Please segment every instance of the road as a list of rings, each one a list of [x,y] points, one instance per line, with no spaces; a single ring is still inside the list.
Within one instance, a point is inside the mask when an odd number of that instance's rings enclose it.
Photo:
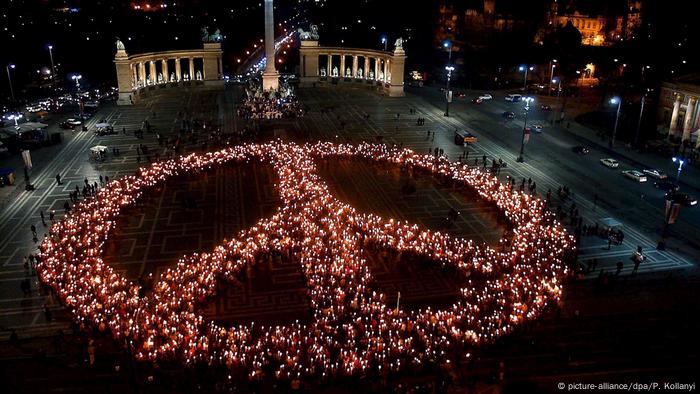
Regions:
[[[562,185],[566,185],[579,195],[590,200],[597,194],[599,205],[613,214],[615,218],[629,226],[633,226],[652,238],[659,238],[663,225],[665,204],[663,191],[653,188],[655,180],[650,178],[646,183],[638,183],[623,177],[620,171],[628,169],[641,169],[623,157],[599,149],[588,141],[559,127],[549,125],[549,119],[554,115],[548,111],[541,111],[536,100],[532,105],[528,115],[528,124],[540,123],[545,127],[542,133],[532,133],[529,142],[525,147],[525,164],[512,163],[520,148],[524,116],[524,104],[507,102],[502,94],[496,94],[493,100],[486,101],[479,105],[470,103],[471,97],[453,102],[451,106],[451,117],[461,120],[469,131],[482,138],[488,140],[487,145],[497,145],[505,160],[528,171],[528,167],[532,167],[549,175]],[[696,207],[682,209],[677,223],[669,227],[670,237],[682,240],[689,254],[700,252],[700,239],[694,235],[700,232],[700,210]],[[428,88],[421,92],[432,104],[439,105],[442,97],[437,90]],[[611,156],[620,162],[620,168],[610,169],[600,164],[599,159]],[[577,145],[587,146],[592,151],[587,155],[581,156],[573,153],[570,148]],[[683,185],[682,191],[695,196],[700,195],[700,191],[688,185]],[[504,111],[512,111],[517,114],[514,120],[505,120],[502,115]],[[660,170],[674,176],[674,168],[660,168]]]

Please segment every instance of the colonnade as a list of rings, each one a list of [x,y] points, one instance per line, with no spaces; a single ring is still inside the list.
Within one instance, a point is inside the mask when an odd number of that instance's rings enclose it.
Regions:
[[[202,81],[206,84],[223,84],[222,50],[220,42],[205,42],[202,49],[179,51],[168,51],[147,53],[129,56],[123,48],[117,51],[114,62],[116,67],[119,92],[118,105],[132,105],[138,94],[139,90],[157,85],[176,84],[181,82]]]
[[[700,106],[698,103],[700,96],[689,95],[689,94],[674,93],[673,109],[671,114],[671,118],[669,126],[669,136],[680,136],[682,141],[691,140],[691,134],[700,129]],[[697,138],[695,146],[700,148],[700,138]],[[684,110],[682,115],[681,110]]]

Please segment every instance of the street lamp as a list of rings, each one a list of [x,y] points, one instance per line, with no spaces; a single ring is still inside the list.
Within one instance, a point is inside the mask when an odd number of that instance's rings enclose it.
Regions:
[[[11,77],[10,69],[15,69],[16,66],[13,64],[8,64],[6,67],[8,79],[11,95],[11,97],[14,104],[15,99],[13,87]]]
[[[644,110],[646,93],[642,95],[641,100],[640,112],[637,126],[634,141],[634,145],[636,146],[637,145],[640,131],[643,117],[643,112]]]
[[[53,58],[52,51],[53,47],[52,45],[48,45],[48,48],[50,56],[51,65],[52,79],[53,84],[54,82],[54,86],[55,88],[56,76],[56,71]]]
[[[681,159],[682,158],[673,157],[672,160],[674,163],[678,163],[678,166],[676,178],[676,184],[679,188],[679,179],[682,169],[683,165],[685,164],[685,160]]]
[[[560,119],[561,117],[561,110],[559,110],[559,106],[561,90],[561,78],[553,78],[550,83],[557,84],[557,92],[556,107],[560,114]]]
[[[557,60],[558,59],[553,59],[550,63],[550,81],[555,82],[551,81],[554,79],[554,70],[556,66]],[[549,87],[550,92],[551,92],[551,83]],[[549,93],[548,91],[548,95],[551,95],[551,93]]]
[[[526,141],[526,136],[529,132],[527,129],[527,120],[528,112],[530,107],[530,103],[534,101],[534,97],[524,97],[523,100],[525,103],[525,110],[523,130],[521,142],[520,152],[518,157],[516,161],[521,163],[524,162],[524,148]]]
[[[620,113],[621,105],[622,100],[618,97],[614,97],[610,99],[610,103],[613,104],[617,104],[616,117],[613,132],[611,138],[609,142],[609,148],[613,149],[615,141],[618,126]]]
[[[526,91],[527,89],[527,81],[528,71],[530,71],[534,70],[534,66],[521,65],[520,67],[519,65],[519,71],[524,72],[524,86],[523,90]]]
[[[381,39],[381,41],[384,45],[384,51],[387,51],[387,41],[388,41],[386,37],[387,36],[383,36]]]
[[[77,91],[78,89],[78,94],[80,113],[81,123],[81,127],[83,131],[87,131],[87,128],[85,124],[84,113],[83,95],[80,92],[80,81],[82,77],[80,74],[76,74],[71,77],[76,83]]]
[[[446,41],[443,43],[443,47],[448,49],[448,63],[445,68],[447,72],[446,93],[446,110],[444,116],[449,117],[449,105],[451,100],[450,89],[451,74],[455,68],[451,65],[451,61],[452,45],[450,41]]]

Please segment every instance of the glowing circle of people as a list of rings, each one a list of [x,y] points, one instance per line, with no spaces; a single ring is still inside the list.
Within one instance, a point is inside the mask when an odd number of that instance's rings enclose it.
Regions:
[[[245,144],[214,152],[187,155],[139,169],[136,174],[112,181],[94,197],[79,204],[61,221],[52,226],[41,246],[40,279],[53,289],[81,326],[107,331],[131,349],[138,359],[155,361],[178,360],[187,365],[202,363],[225,365],[252,378],[272,375],[280,380],[308,376],[329,377],[404,370],[435,362],[447,362],[457,354],[467,354],[472,347],[493,341],[526,320],[535,319],[549,303],[559,300],[567,268],[563,257],[575,247],[572,238],[554,218],[541,199],[513,190],[485,172],[439,157],[417,154],[408,149],[374,144],[338,144],[323,142],[302,145],[277,141],[263,144]],[[208,252],[182,256],[174,267],[160,274],[150,293],[143,295],[139,285],[126,279],[103,261],[104,247],[120,213],[148,192],[172,177],[188,173],[197,173],[226,164],[244,163],[253,161],[271,163],[279,177],[276,184],[282,204],[270,218],[264,218]],[[334,197],[316,169],[316,161],[331,158],[350,158],[394,165],[432,174],[473,188],[483,200],[495,205],[513,229],[499,250],[393,219],[362,213]],[[234,278],[262,253],[286,254],[299,263],[304,274],[313,316],[310,322],[266,327],[255,323],[225,327],[204,319],[196,306],[216,294],[216,281]],[[382,248],[421,255],[443,265],[450,265],[468,276],[468,284],[451,308],[410,311],[386,305],[384,293],[372,288],[372,273],[362,253],[369,248]]]

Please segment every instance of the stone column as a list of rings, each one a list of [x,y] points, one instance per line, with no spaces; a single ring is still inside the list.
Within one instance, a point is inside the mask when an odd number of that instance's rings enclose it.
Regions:
[[[676,93],[675,95],[675,99],[674,103],[673,110],[669,127],[669,137],[671,136],[675,136],[675,135],[677,131],[677,127],[679,111],[681,102],[680,95]]]
[[[188,59],[189,65],[189,80],[192,81],[195,79],[194,76],[194,61],[193,57],[189,57]]]
[[[180,58],[176,58],[175,61],[175,65],[176,81],[179,82],[182,80],[181,64],[181,60]]]
[[[358,56],[354,55],[353,54],[352,71],[352,78],[356,78],[357,77],[358,63]]]
[[[165,83],[169,82],[169,75],[168,64],[168,60],[167,58],[161,60],[162,69],[163,79]]]
[[[333,55],[330,52],[327,57],[327,74],[326,74],[328,78],[331,78],[332,60]]]
[[[385,81],[386,83],[390,83],[390,74],[392,74],[391,69],[391,63],[390,59],[387,58],[385,61]]]
[[[275,59],[274,36],[274,13],[273,0],[264,0],[265,41],[266,67],[263,76],[263,89],[277,91],[279,87],[279,75],[276,69]]]
[[[345,76],[345,54],[341,54],[340,63],[340,70],[339,74],[340,78],[344,78]]]
[[[129,61],[128,55],[124,49],[118,49],[114,59],[118,86],[118,94],[117,105],[129,105],[133,104],[132,95],[134,86],[133,81],[133,69],[132,65]]]
[[[391,97],[400,97],[405,95],[404,90],[404,67],[406,56],[403,48],[396,47],[389,61],[389,69],[391,74],[390,78],[389,95]]]
[[[222,58],[220,55],[217,59],[218,63],[218,74],[217,78],[222,78],[223,76],[223,71]]]
[[[143,86],[147,85],[146,84],[146,69],[145,62],[140,62],[139,64],[140,76],[140,80]]]
[[[688,103],[686,110],[684,121],[683,131],[682,138],[682,142],[690,138],[690,133],[692,132],[693,120],[693,116],[697,99],[696,97],[690,97]]]
[[[375,62],[374,73],[374,77],[375,81],[379,81],[380,61],[380,59],[378,58],[374,58]]]
[[[149,60],[149,82],[150,80],[151,84],[155,84],[157,82],[156,75],[156,68],[155,63],[152,59],[150,62]]]

